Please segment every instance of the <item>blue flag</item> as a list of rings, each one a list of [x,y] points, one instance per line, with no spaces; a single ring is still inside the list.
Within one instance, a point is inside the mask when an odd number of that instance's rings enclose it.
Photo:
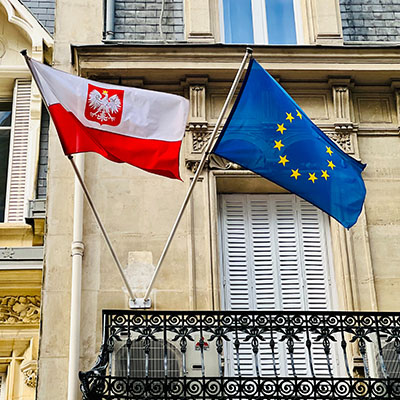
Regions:
[[[216,154],[242,166],[266,178],[308,201],[324,211],[348,228],[354,225],[361,211],[366,192],[361,174],[366,165],[359,162],[346,154],[313,123],[282,87],[257,63],[257,62],[252,59],[237,99],[213,151]]]

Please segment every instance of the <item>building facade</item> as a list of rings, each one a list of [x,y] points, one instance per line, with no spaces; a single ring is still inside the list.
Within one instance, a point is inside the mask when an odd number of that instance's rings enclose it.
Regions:
[[[132,287],[139,298],[143,295],[211,133],[248,44],[252,45],[255,57],[287,91],[316,124],[346,152],[368,165],[363,175],[367,190],[365,205],[356,225],[348,231],[312,206],[265,179],[217,157],[211,157],[197,184],[150,296],[153,310],[253,311],[271,313],[278,310],[317,312],[339,311],[398,312],[397,293],[400,287],[399,262],[399,177],[400,71],[398,65],[400,34],[396,23],[400,10],[396,1],[332,0],[242,1],[220,0],[107,0],[101,8],[97,1],[59,0],[56,9],[54,67],[94,80],[179,94],[190,100],[190,111],[181,154],[181,182],[151,175],[127,165],[114,164],[93,153],[77,157],[87,185]],[[51,128],[49,142],[49,165],[48,226],[44,278],[38,390],[38,398],[79,399],[77,370],[88,371],[94,366],[103,339],[103,309],[127,310],[129,298],[89,208],[74,200],[74,174],[63,154],[55,131]],[[250,361],[235,359],[227,346],[219,353],[220,371],[223,367],[228,375],[236,375],[238,366],[250,376],[274,374],[275,356],[253,362],[249,346]],[[377,377],[380,372],[360,349],[349,347],[346,367],[352,376],[368,376],[368,366]],[[279,370],[284,376],[296,367],[300,375],[313,375],[303,355],[281,349],[279,353]],[[131,363],[130,346],[126,357],[106,365],[125,375],[131,373],[117,363]],[[199,335],[193,339],[202,355],[207,337]],[[71,275],[71,242],[73,258],[79,258],[83,264]],[[202,371],[202,364],[193,362],[190,367]],[[83,232],[79,239],[73,235],[74,229]],[[76,225],[77,214],[81,223]]]
[[[0,181],[0,319],[0,373],[1,377],[0,398],[5,400],[28,399],[35,399],[39,337],[42,274],[44,247],[47,158],[48,116],[42,108],[41,99],[36,86],[32,83],[30,73],[20,52],[25,49],[34,59],[50,62],[53,40],[49,32],[24,4],[18,1],[6,0],[0,2],[0,149],[1,156]]]

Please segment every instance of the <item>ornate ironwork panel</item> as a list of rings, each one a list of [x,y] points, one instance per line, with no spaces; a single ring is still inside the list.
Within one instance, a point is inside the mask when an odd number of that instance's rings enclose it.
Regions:
[[[97,362],[90,371],[80,373],[81,387],[84,400],[119,399],[170,399],[189,400],[194,399],[352,399],[363,398],[386,399],[400,399],[400,313],[301,312],[236,312],[231,311],[209,312],[166,312],[105,310],[103,314],[103,342]],[[362,360],[363,376],[355,376],[354,360]],[[278,366],[284,357],[288,368],[279,370]],[[274,367],[263,369],[266,361]],[[299,353],[301,357],[301,364],[299,368]]]

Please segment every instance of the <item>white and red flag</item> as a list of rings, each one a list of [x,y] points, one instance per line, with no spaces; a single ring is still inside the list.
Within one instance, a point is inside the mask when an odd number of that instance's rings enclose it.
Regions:
[[[60,138],[65,155],[83,152],[95,152],[114,162],[125,162],[149,172],[172,178],[179,179],[179,155],[190,103],[181,96],[148,90],[112,85],[88,80],[50,67],[26,57],[29,67],[47,105]]]

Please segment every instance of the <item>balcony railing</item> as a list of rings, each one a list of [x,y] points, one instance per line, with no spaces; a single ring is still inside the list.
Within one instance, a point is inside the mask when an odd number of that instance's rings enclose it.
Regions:
[[[362,398],[385,399],[400,399],[400,313],[322,312],[241,312],[231,311],[209,312],[158,312],[105,310],[103,314],[103,343],[95,366],[89,371],[80,373],[81,387],[84,400],[117,399],[191,399],[355,399]]]

